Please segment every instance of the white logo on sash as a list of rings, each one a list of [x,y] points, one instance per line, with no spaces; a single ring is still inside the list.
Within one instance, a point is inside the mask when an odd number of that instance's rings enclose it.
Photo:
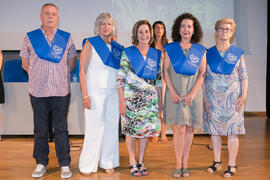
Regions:
[[[237,56],[233,55],[234,54],[229,53],[225,59],[225,61],[229,64],[234,64],[237,59]]]
[[[197,67],[197,65],[196,65],[199,61],[199,57],[193,54],[190,55],[190,60],[187,62],[192,66]]]
[[[156,66],[157,66],[157,62],[149,58],[148,60],[147,58],[147,63],[146,67],[152,71],[154,71]]]
[[[53,48],[54,53],[58,55],[62,53],[63,50],[64,49],[56,45],[54,45]]]
[[[113,55],[116,57],[118,57],[122,54],[119,53],[121,53],[118,49],[114,48],[111,50],[113,51]]]
[[[60,47],[56,45],[54,45],[52,49],[53,49],[52,56],[53,54],[54,58],[60,59],[61,57],[60,58],[59,54],[62,54],[63,48]]]

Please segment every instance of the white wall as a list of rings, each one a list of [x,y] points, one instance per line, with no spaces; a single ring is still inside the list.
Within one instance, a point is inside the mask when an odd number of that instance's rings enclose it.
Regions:
[[[231,17],[235,19],[236,23],[236,45],[245,50],[249,77],[249,84],[248,97],[245,111],[266,111],[266,84],[267,28],[267,0],[170,0],[75,0],[53,0],[49,1],[45,0],[0,0],[0,49],[7,50],[19,50],[22,44],[23,38],[26,32],[34,29],[40,27],[39,13],[40,15],[40,7],[47,2],[54,2],[59,8],[60,21],[59,27],[67,31],[71,32],[77,49],[81,49],[81,42],[83,38],[93,35],[93,24],[98,14],[105,11],[112,13],[117,20],[118,36],[119,42],[126,46],[130,44],[131,29],[134,23],[140,19],[147,19],[152,23],[156,20],[163,20],[167,26],[168,36],[170,38],[171,26],[176,16],[184,12],[191,12],[198,18],[202,25],[204,33],[203,44],[207,47],[214,45],[214,25],[217,20],[223,17]]]
[[[234,0],[164,0],[75,0],[4,0],[0,0],[0,41],[0,49],[7,50],[19,50],[26,32],[39,28],[41,23],[39,18],[41,6],[48,2],[53,2],[59,7],[59,28],[71,33],[77,49],[81,49],[83,39],[93,35],[94,23],[97,16],[103,12],[110,12],[115,18],[117,23],[118,37],[118,41],[125,46],[131,45],[131,34],[132,28],[136,21],[143,19],[147,19],[152,23],[155,21],[160,20],[164,21],[168,31],[168,37],[170,38],[171,27],[175,18],[182,13],[189,12],[195,15],[200,22],[205,33],[204,44],[209,46],[213,42],[214,24],[216,20],[222,17],[234,17]]]
[[[245,111],[266,111],[266,84],[267,44],[267,0],[235,0],[235,18],[237,27],[236,42],[237,45],[245,50],[245,56],[247,64],[248,69],[249,81],[249,85],[248,94]]]

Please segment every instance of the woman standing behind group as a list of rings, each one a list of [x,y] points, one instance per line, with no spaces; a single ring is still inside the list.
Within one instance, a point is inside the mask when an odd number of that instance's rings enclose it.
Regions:
[[[119,75],[117,79],[118,83],[118,90],[121,116],[122,132],[126,137],[126,143],[129,155],[130,173],[134,176],[147,176],[149,173],[144,164],[144,153],[145,153],[149,137],[158,136],[160,131],[159,122],[159,108],[162,109],[161,98],[161,91],[160,62],[161,51],[150,47],[150,44],[152,40],[152,28],[149,22],[145,20],[140,20],[133,26],[132,33],[132,42],[133,46],[124,49],[124,53],[122,53]],[[138,153],[138,163],[135,158],[136,144],[136,138],[138,138],[139,148]]]
[[[119,55],[119,59],[115,59],[112,52],[116,52],[120,49],[114,48],[121,46],[115,42],[110,40],[115,36],[115,24],[112,16],[108,13],[101,13],[96,19],[94,32],[97,36],[85,39],[83,43],[84,43],[80,58],[80,80],[83,108],[84,106],[85,124],[85,134],[83,147],[79,161],[79,169],[81,173],[88,175],[97,171],[98,165],[110,174],[114,173],[114,168],[119,166],[119,156],[118,133],[119,112],[118,105],[118,95],[116,85],[116,79],[120,63],[120,58],[121,52],[115,53]]]
[[[164,55],[164,45],[168,43],[168,40],[166,36],[166,29],[165,24],[161,21],[155,21],[153,25],[153,32],[154,39],[151,45],[151,47],[161,50],[162,52],[160,64],[161,68],[161,72],[162,88],[162,108],[164,105],[164,101],[166,86],[165,80],[163,74]],[[167,142],[166,131],[166,125],[164,121],[163,112],[163,110],[162,109],[159,115],[161,122],[161,134],[162,142],[166,143]],[[158,142],[158,136],[154,136],[152,140],[154,142]]]
[[[234,176],[237,168],[236,163],[236,158],[238,153],[239,143],[238,134],[245,134],[243,110],[247,94],[248,80],[246,65],[243,55],[243,50],[232,45],[234,39],[235,29],[235,22],[230,18],[225,18],[217,21],[215,25],[215,31],[216,45],[207,51],[207,73],[205,83],[205,99],[204,97],[205,108],[204,117],[205,121],[204,126],[205,132],[211,134],[211,139],[214,155],[213,165],[208,168],[208,170],[211,174],[221,167],[221,136],[228,136],[228,145],[229,157],[228,168],[224,173],[224,177],[229,177]]]
[[[172,30],[172,38],[174,42],[166,45],[165,46],[164,74],[167,87],[165,98],[165,102],[166,106],[165,110],[166,118],[166,123],[173,125],[173,136],[174,148],[176,159],[176,165],[173,174],[174,178],[186,177],[191,176],[188,167],[188,161],[194,134],[194,128],[202,128],[203,122],[203,94],[201,88],[204,82],[206,67],[205,47],[199,44],[202,38],[202,31],[198,20],[192,15],[188,13],[184,13],[175,19]]]

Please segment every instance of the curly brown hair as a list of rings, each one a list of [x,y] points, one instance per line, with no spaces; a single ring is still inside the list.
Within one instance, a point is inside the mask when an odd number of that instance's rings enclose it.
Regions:
[[[193,24],[194,32],[191,38],[191,43],[196,43],[200,42],[203,36],[203,34],[201,26],[199,22],[196,17],[189,13],[183,13],[176,18],[172,27],[172,32],[171,36],[173,40],[173,41],[177,41],[180,42],[181,40],[181,34],[180,36],[179,31],[182,21],[185,19],[189,19],[193,21]]]
[[[152,43],[153,39],[153,30],[151,24],[150,25],[149,21],[145,20],[140,20],[136,22],[133,27],[132,32],[132,44],[134,45],[138,45],[138,35],[137,37],[139,27],[144,24],[146,24],[149,28],[150,33],[150,37],[149,46]]]

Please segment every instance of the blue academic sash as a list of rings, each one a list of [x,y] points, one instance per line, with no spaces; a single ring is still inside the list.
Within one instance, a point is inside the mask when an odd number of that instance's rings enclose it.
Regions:
[[[111,49],[112,59],[114,63],[115,64],[117,69],[121,68],[120,67],[121,55],[124,48],[123,46],[115,41],[111,40]]]
[[[159,70],[159,66],[161,54],[161,51],[150,47],[149,48],[146,58],[146,60],[145,61],[139,50],[134,46],[130,46],[132,47],[125,48],[124,51],[128,58],[132,67],[134,70],[137,76],[144,79],[155,79]]]
[[[50,47],[45,37],[40,28],[33,31],[27,33],[27,34],[35,52],[39,58],[45,60],[53,62],[58,63],[62,60],[64,53],[66,49],[67,44],[70,37],[70,33],[57,29],[57,31],[51,43],[51,45]]]
[[[111,50],[112,48],[111,52],[108,47],[101,37],[99,36],[94,36],[96,37],[87,38],[83,40],[83,47],[87,39],[90,42],[95,49],[104,64],[115,69],[119,69],[120,68],[120,64],[121,54],[123,50],[123,47],[119,44],[116,42],[112,40],[111,43]]]
[[[166,44],[164,47],[166,50],[170,59],[172,65],[176,73],[180,74],[189,75],[193,75],[196,73],[199,66],[202,58],[206,49],[205,47],[201,45],[196,43],[192,45],[187,57],[185,57],[185,55],[183,51],[181,46],[180,46],[179,42],[171,42],[173,43]]]
[[[231,74],[235,66],[240,58],[244,52],[243,50],[235,46],[230,46],[230,48],[225,52],[224,57],[221,56],[216,47],[217,46],[213,46],[213,47],[207,50],[207,62],[210,68],[214,73],[225,74]]]

